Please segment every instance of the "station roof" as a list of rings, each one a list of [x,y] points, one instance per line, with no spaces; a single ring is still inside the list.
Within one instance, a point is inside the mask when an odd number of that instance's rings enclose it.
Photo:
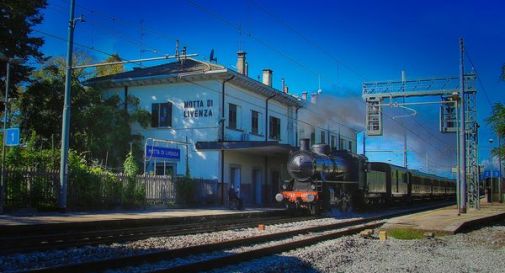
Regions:
[[[303,102],[291,95],[264,84],[256,80],[220,65],[201,61],[190,58],[186,58],[178,61],[160,65],[142,68],[137,68],[131,71],[105,76],[92,78],[85,81],[84,85],[91,86],[99,89],[114,88],[128,86],[142,86],[169,83],[182,82],[194,82],[204,80],[217,79],[226,80],[233,84],[266,97],[271,97],[278,102],[292,106],[302,107]]]
[[[197,142],[195,146],[197,150],[214,150],[237,151],[258,155],[270,156],[274,155],[288,155],[290,152],[295,150],[295,148],[288,144],[280,144],[276,141],[226,141],[222,142],[216,141],[211,141],[209,142]]]

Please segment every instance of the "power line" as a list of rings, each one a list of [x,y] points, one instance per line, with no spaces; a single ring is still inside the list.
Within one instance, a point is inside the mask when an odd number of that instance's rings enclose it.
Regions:
[[[243,28],[239,25],[232,22],[220,14],[201,5],[192,0],[187,0],[187,2],[195,8],[217,19],[226,25],[238,32],[246,34],[246,36],[278,54],[300,67],[305,69],[316,76],[320,75],[320,73],[316,71],[292,57],[283,51],[271,45],[249,31],[244,33]]]
[[[74,45],[79,46],[79,47],[94,51],[111,57],[115,55],[113,54],[96,48],[92,46],[85,45],[80,43],[74,42]],[[32,30],[35,32],[37,32],[49,37],[66,42],[67,42],[67,39],[63,37],[53,34],[39,30],[35,29]],[[123,60],[128,60],[126,59],[125,59]]]
[[[303,34],[299,31],[277,16],[274,15],[253,0],[250,0],[256,7],[264,13],[273,18],[281,25],[298,35],[300,38],[310,45],[314,47],[332,59],[337,65],[341,65],[358,76],[360,79],[365,80],[365,76],[352,68],[352,67],[348,66],[335,57],[335,56],[326,50],[321,46],[317,43],[309,39]],[[431,133],[426,127],[422,125],[415,119],[413,120],[420,126],[429,134],[442,144],[444,144],[444,142],[440,140]],[[405,129],[406,128],[402,123],[395,122]],[[431,143],[428,144],[435,148]],[[449,148],[443,147],[447,150]],[[408,130],[412,132],[409,128]],[[420,139],[424,141],[421,137]]]
[[[114,24],[119,24],[125,26],[129,28],[133,25],[137,26],[138,22],[131,20],[126,19],[118,16],[112,15],[106,12],[96,9],[92,9],[85,6],[81,4],[76,4],[77,7],[87,12],[93,16],[100,17],[112,22]],[[144,24],[143,29],[143,33],[151,34],[157,37],[157,38],[165,40],[170,42],[174,42],[181,39],[174,37],[167,37],[167,34],[158,31],[152,28],[146,27]],[[62,2],[67,3],[65,0],[59,0]],[[197,50],[199,50],[195,47],[190,47]]]
[[[298,35],[298,36],[308,44],[319,50],[333,60],[336,64],[341,66],[345,68],[349,71],[355,74],[359,78],[364,81],[366,80],[366,77],[361,73],[356,70],[350,66],[344,63],[323,47],[319,44],[308,38],[302,33],[295,28],[290,25],[284,20],[280,17],[276,16],[253,0],[249,1],[254,4],[257,8],[267,15],[271,17],[281,25]]]
[[[97,30],[108,34],[102,34],[105,36],[111,35],[116,37],[123,41],[127,42],[133,45],[142,50],[145,49],[142,44],[142,43],[129,37],[123,33],[114,29],[110,28],[103,24],[97,25],[99,24],[92,22],[94,21],[90,21],[88,17],[86,17],[86,22],[84,23],[94,26],[94,30]],[[66,14],[66,11],[63,11],[63,7],[58,5],[59,4],[54,4],[48,8],[48,10],[52,10],[56,12],[58,12],[62,14]],[[159,50],[155,49],[153,49],[157,52],[159,52]]]
[[[477,77],[477,79],[484,93],[486,99],[490,107],[494,106],[493,105],[489,97],[486,89],[480,77]],[[465,50],[465,54],[469,61],[472,66],[472,69],[476,72],[474,73],[479,74],[476,67],[472,61],[468,53],[468,50]]]

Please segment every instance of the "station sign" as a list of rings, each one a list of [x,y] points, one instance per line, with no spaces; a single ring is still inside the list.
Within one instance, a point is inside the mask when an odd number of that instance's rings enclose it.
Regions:
[[[172,148],[155,146],[147,145],[146,148],[145,153],[145,157],[147,158],[151,158],[169,160],[175,160],[180,161],[180,149],[176,148]]]

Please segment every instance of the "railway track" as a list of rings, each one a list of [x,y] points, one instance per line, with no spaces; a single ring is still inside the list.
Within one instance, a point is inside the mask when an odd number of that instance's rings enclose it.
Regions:
[[[356,233],[364,229],[377,227],[383,224],[385,219],[440,207],[442,205],[438,205],[401,211],[385,215],[318,226],[239,239],[163,251],[146,254],[75,264],[33,270],[28,272],[74,272],[99,272],[116,269],[120,270],[129,267],[134,267],[146,264],[154,264],[161,261],[177,260],[200,255],[191,262],[184,264],[174,265],[166,269],[154,270],[146,270],[152,272],[196,272],[204,270],[209,270],[241,262],[314,244],[318,242]],[[249,250],[233,252],[234,249],[250,246],[256,244],[266,244]],[[212,254],[215,258],[205,258],[207,254],[217,252],[221,255]],[[271,244],[275,241],[280,243]]]
[[[5,255],[22,252],[39,251],[43,251],[90,245],[108,244],[138,240],[154,237],[185,235],[203,233],[242,228],[253,227],[259,224],[280,224],[288,222],[293,222],[293,218],[285,216],[273,216],[269,217],[231,219],[223,220],[214,220],[205,222],[150,226],[84,231],[80,231],[50,234],[11,236],[0,237],[0,255]],[[315,219],[315,217],[298,217],[297,220],[300,221]]]

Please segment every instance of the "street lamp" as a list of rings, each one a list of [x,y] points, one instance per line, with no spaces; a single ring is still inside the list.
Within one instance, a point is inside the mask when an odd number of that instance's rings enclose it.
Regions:
[[[490,177],[489,190],[488,195],[489,193],[488,199],[488,203],[492,203],[492,198],[493,180],[493,160],[492,151],[491,153],[492,147],[493,139],[490,138],[489,140],[490,146]]]
[[[8,119],[8,99],[10,83],[10,64],[18,64],[23,61],[23,59],[17,58],[13,58],[7,57],[4,53],[0,53],[0,60],[6,61],[6,68],[5,85],[4,108],[3,132],[2,151],[2,165],[1,169],[0,190],[0,213],[3,213],[4,209],[5,201],[5,189],[6,185],[5,180],[5,147],[6,131]]]

